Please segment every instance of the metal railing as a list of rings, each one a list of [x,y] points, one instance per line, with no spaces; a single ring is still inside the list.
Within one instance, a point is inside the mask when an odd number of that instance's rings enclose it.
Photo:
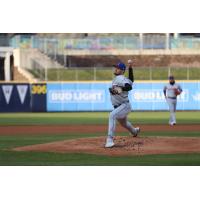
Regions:
[[[106,67],[108,68],[95,68],[97,67],[91,68],[93,67],[87,68],[56,68],[46,69],[42,67],[38,64],[34,62],[34,67],[31,69],[26,69],[30,72],[39,80],[42,81],[111,81],[114,77],[113,73],[112,68]],[[139,67],[135,67],[133,68],[134,72],[134,76],[136,81],[139,80],[148,80],[152,81],[159,80],[167,80],[169,75],[173,74],[175,76],[176,80],[200,80],[200,68],[194,67]],[[127,77],[127,72],[125,74]]]

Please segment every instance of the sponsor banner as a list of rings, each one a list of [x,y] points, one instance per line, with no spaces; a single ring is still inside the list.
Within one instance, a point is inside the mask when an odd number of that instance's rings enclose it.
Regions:
[[[46,98],[47,88],[46,84],[32,84],[31,87],[31,100],[32,104],[31,107],[33,112],[46,112]]]
[[[31,110],[30,107],[31,100],[30,91],[30,85],[28,84],[8,84],[4,83],[6,84],[0,84],[0,112],[27,112]]]
[[[47,85],[47,110],[50,111],[95,111],[110,110],[112,106],[111,107],[109,92],[108,93],[108,88],[111,84],[99,83],[66,83],[58,84],[50,83],[48,84]]]
[[[87,90],[81,89],[83,90],[75,90],[77,91],[69,90],[59,90],[51,91],[49,95],[49,101],[53,103],[58,103],[66,101],[69,103],[89,103],[93,102],[96,103],[100,103],[105,102],[105,91],[103,90]]]
[[[130,93],[130,98],[133,110],[168,110],[168,106],[166,102],[165,98],[163,94],[163,88],[166,83],[163,83],[157,82],[155,83],[138,83],[134,84],[134,88],[133,89]],[[192,97],[193,94],[194,96],[194,91],[198,91],[198,82],[196,83],[182,82],[178,82],[181,86],[183,88],[183,92],[178,96],[177,101],[178,101],[177,106],[177,110],[196,110],[200,109],[200,108],[197,101],[196,103]]]
[[[58,83],[38,84],[28,85],[30,84],[0,84],[0,112],[25,112],[32,111],[36,112],[55,111],[111,111],[113,108],[110,101],[110,95],[108,89],[111,85],[111,83],[99,83],[89,82],[87,83]],[[165,83],[161,82],[151,83],[136,83],[133,86],[133,90],[129,94],[130,102],[133,110],[169,110],[163,94],[163,88]],[[178,97],[177,110],[200,110],[200,82],[177,82],[182,86],[183,90],[182,94]]]
[[[108,89],[111,85],[111,83],[96,83],[93,82],[89,83],[47,83],[47,111],[109,111],[113,109],[110,100],[110,95]],[[129,93],[129,97],[131,105],[133,110],[168,110],[168,106],[166,102],[165,98],[163,94],[163,88],[166,83],[161,82],[147,83],[138,83],[136,82],[133,86],[133,90]],[[182,94],[178,97],[177,110],[200,110],[200,82],[177,82],[182,86],[183,90]]]

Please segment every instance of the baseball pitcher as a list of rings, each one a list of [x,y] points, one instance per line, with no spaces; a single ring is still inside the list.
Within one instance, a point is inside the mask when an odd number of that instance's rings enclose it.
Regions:
[[[114,142],[113,139],[115,132],[116,124],[116,120],[125,128],[130,132],[130,134],[136,137],[140,131],[140,127],[133,127],[129,121],[127,120],[127,116],[131,111],[131,106],[128,97],[128,92],[132,89],[132,85],[134,81],[132,65],[133,64],[131,60],[128,60],[129,72],[128,78],[127,79],[124,75],[126,69],[126,65],[125,64],[120,62],[116,65],[112,65],[114,66],[114,73],[115,77],[112,82],[112,86],[113,87],[109,88],[111,98],[111,102],[114,108],[114,110],[110,113],[109,118],[108,136],[107,137],[105,146],[106,148],[110,148],[114,146]]]
[[[164,87],[163,91],[167,102],[169,107],[170,114],[169,125],[174,126],[172,125],[176,125],[176,116],[175,116],[177,100],[177,96],[181,94],[182,90],[181,86],[179,84],[175,83],[175,79],[173,75],[169,76],[169,83],[165,86]]]

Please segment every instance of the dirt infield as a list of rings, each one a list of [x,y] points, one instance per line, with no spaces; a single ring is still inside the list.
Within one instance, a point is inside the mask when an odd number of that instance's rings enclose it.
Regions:
[[[115,147],[108,149],[104,148],[105,138],[106,137],[87,138],[68,140],[62,141],[43,144],[34,145],[22,147],[18,147],[13,150],[18,151],[28,151],[47,152],[70,153],[84,153],[106,155],[112,156],[133,155],[158,154],[164,154],[187,153],[195,153],[200,152],[200,138],[184,137],[148,137],[134,138],[130,136],[125,137],[121,137],[117,136],[115,140]]]
[[[115,138],[115,142],[116,146],[111,149],[105,149],[104,147],[105,139],[107,131],[107,125],[44,125],[36,125],[34,126],[0,126],[0,135],[4,135],[43,134],[63,134],[72,133],[87,134],[100,133],[105,133],[105,137],[88,138],[84,138],[41,144],[15,148],[14,151],[29,151],[48,152],[71,153],[83,153],[98,154],[114,156],[129,155],[159,154],[189,153],[200,152],[200,138],[182,137],[143,137],[135,138],[128,136],[124,137],[118,136]],[[141,129],[141,132],[160,132],[164,131],[166,132],[177,131],[183,132],[187,131],[189,135],[190,131],[200,131],[200,125],[177,125],[172,127],[168,125],[140,125]],[[117,132],[128,132],[122,127],[117,125]]]
[[[0,126],[0,135],[10,135],[31,134],[53,134],[72,133],[100,133],[107,132],[107,125],[36,125],[32,126],[28,125],[30,126]],[[164,132],[177,131],[188,131],[188,133],[191,131],[200,131],[200,125],[196,124],[192,125],[188,125],[177,125],[172,127],[168,125],[140,125],[141,129],[141,131],[149,132],[166,131]],[[117,126],[117,132],[128,132],[123,127],[119,126]]]

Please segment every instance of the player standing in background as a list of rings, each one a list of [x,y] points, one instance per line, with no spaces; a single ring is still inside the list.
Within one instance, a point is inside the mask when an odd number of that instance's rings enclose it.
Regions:
[[[173,75],[169,76],[169,83],[165,86],[164,87],[163,91],[167,102],[169,106],[170,115],[169,124],[169,125],[174,126],[172,125],[176,125],[176,116],[175,116],[177,101],[177,96],[181,94],[182,90],[181,86],[179,84],[175,83],[175,79]]]
[[[127,79],[124,75],[126,69],[126,65],[125,64],[120,62],[116,65],[112,65],[114,66],[114,73],[115,77],[112,82],[112,87],[110,88],[109,89],[111,97],[111,101],[114,108],[114,110],[110,113],[109,118],[108,136],[107,137],[105,146],[106,148],[110,148],[114,146],[114,142],[113,139],[115,132],[116,124],[116,120],[125,128],[130,132],[132,136],[136,137],[140,131],[139,127],[134,128],[131,123],[127,120],[127,116],[131,111],[131,106],[128,97],[128,92],[133,89],[132,88],[133,80],[134,82],[133,71],[132,66],[133,64],[131,60],[128,60],[129,72],[128,78]]]

